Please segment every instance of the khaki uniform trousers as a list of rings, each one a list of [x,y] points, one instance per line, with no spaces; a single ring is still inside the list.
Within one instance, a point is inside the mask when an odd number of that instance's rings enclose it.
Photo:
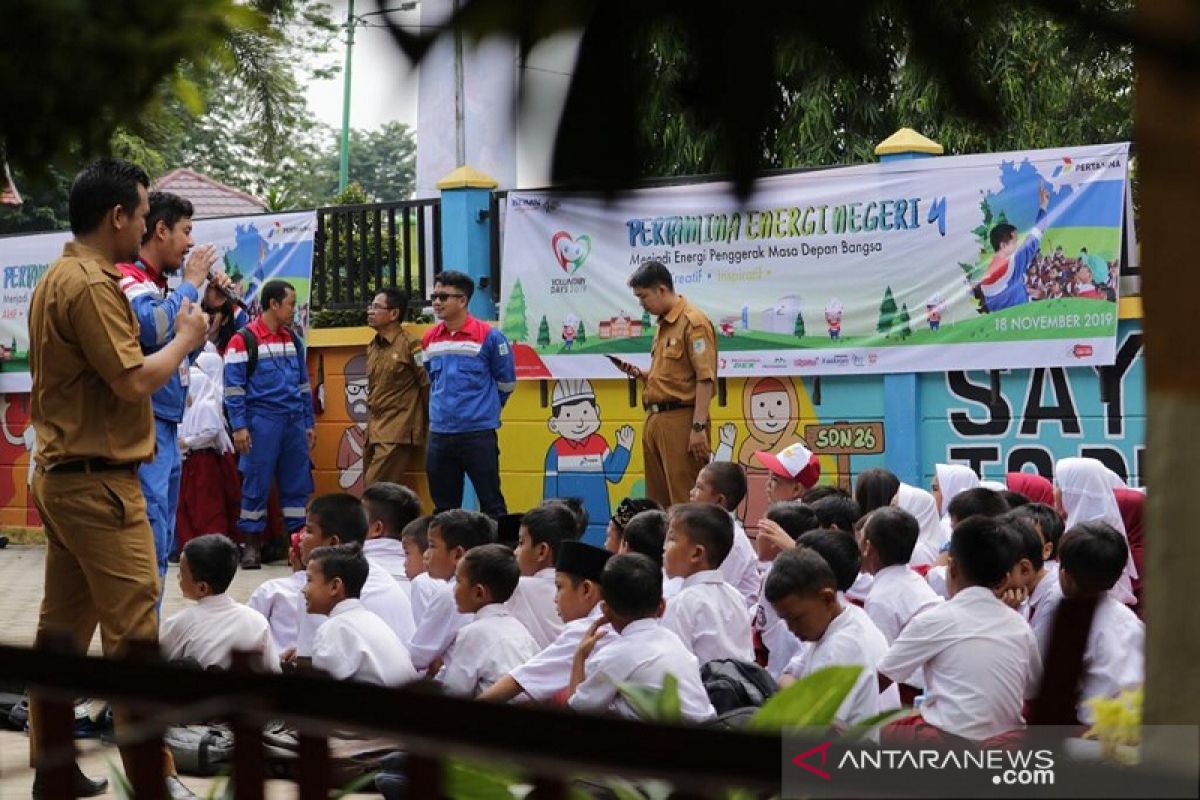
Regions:
[[[647,415],[643,432],[643,449],[646,496],[658,502],[665,508],[677,503],[689,502],[689,493],[705,463],[694,459],[688,450],[694,408],[686,407]]]
[[[44,591],[37,631],[39,644],[46,635],[68,635],[79,652],[86,652],[98,624],[105,657],[119,656],[131,641],[157,641],[159,582],[153,536],[136,470],[49,474],[38,468],[32,484],[33,498],[44,525],[47,544]],[[31,764],[37,767],[35,742],[36,704],[31,704]],[[129,720],[128,714],[114,708],[114,717],[118,730]],[[176,773],[169,750],[163,746],[167,776]],[[129,775],[131,747],[120,749]]]
[[[420,449],[417,445],[382,442],[368,442],[364,448],[363,458],[364,468],[364,487],[369,487],[375,483],[383,481],[406,485],[412,481],[405,481],[405,475],[409,472],[411,463],[423,463],[423,458],[420,462],[413,460]]]

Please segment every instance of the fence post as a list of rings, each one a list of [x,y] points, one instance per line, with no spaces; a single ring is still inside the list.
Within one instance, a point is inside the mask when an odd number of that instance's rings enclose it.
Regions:
[[[922,457],[920,443],[921,417],[919,376],[915,373],[884,374],[885,465],[903,482],[915,486],[922,485]],[[908,128],[902,128],[877,146],[874,151],[882,163],[932,157],[944,153],[941,145]]]
[[[491,286],[491,237],[490,233],[491,193],[498,185],[494,179],[470,167],[464,166],[455,170],[436,184],[441,193],[441,237],[444,268],[462,271],[471,276],[475,283],[475,292],[469,305],[469,312],[482,320],[496,320],[496,306],[492,298],[497,287]]]

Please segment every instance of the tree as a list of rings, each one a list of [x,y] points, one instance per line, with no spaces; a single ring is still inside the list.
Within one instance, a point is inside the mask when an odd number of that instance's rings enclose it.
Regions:
[[[642,329],[643,335],[649,335],[652,331],[651,322],[649,312],[644,310],[641,321],[642,323]]]
[[[897,307],[890,285],[886,287],[884,296],[880,306],[879,315],[876,328],[878,333],[886,337],[890,337],[893,333],[893,329],[896,323]]]
[[[576,331],[576,341],[581,344],[586,343],[587,338],[584,321],[581,320],[578,325]]]
[[[540,347],[548,347],[550,344],[550,337],[548,321],[545,315],[543,315],[540,320],[536,344]]]
[[[806,334],[804,319],[803,320],[802,312],[797,311],[794,329],[794,335],[798,338],[803,338]]]
[[[516,279],[513,288],[505,308],[502,320],[501,330],[507,338],[514,342],[523,342],[528,341],[529,334],[526,301],[523,288],[520,279]],[[547,342],[549,336],[547,327]]]
[[[906,339],[912,335],[911,324],[911,320],[906,303],[901,306],[901,308],[896,324],[899,338]]]
[[[359,182],[375,200],[384,202],[402,200],[411,197],[415,184],[415,168],[416,142],[412,131],[407,125],[397,122],[390,122],[373,131],[352,130],[350,140],[350,179]],[[334,149],[332,166],[336,168],[337,153]]]

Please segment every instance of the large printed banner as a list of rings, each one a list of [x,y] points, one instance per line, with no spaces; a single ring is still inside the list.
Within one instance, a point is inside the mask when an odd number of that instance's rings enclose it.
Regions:
[[[272,278],[287,279],[297,290],[297,323],[307,331],[316,214],[312,211],[195,220],[192,236],[197,245],[212,243],[220,254],[218,265],[239,283],[253,314],[257,312],[257,295],[259,287]],[[64,243],[71,238],[68,232],[0,238],[0,393],[29,391],[27,311],[34,289],[55,259],[61,255]]]
[[[1118,268],[1128,205],[1128,144],[920,159],[763,178],[750,198],[741,204],[723,182],[638,190],[609,203],[601,197],[551,192],[511,192],[504,223],[502,328],[515,345],[519,378],[620,376],[604,354],[615,354],[646,369],[654,325],[625,283],[645,260],[658,260],[671,270],[677,290],[707,313],[717,327],[722,376],[841,374],[1108,365],[1116,358]]]

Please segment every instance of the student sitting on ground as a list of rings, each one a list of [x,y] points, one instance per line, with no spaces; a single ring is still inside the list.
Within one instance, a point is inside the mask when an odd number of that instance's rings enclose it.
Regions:
[[[765,491],[768,504],[775,502],[803,499],[808,491],[815,486],[820,477],[820,463],[818,457],[800,443],[795,443],[783,449],[777,454],[773,454],[768,451],[759,451],[755,453],[756,459],[767,468],[769,473]]]
[[[521,574],[520,582],[507,604],[509,612],[526,627],[540,648],[544,648],[556,639],[564,625],[555,608],[555,566],[558,550],[564,542],[578,539],[576,518],[565,504],[555,502],[545,504],[531,510],[522,517],[515,554]]]
[[[565,624],[555,641],[505,676],[479,695],[480,699],[503,701],[511,700],[523,694],[535,701],[552,701],[568,687],[574,655],[585,633],[602,613],[600,580],[603,569],[612,554],[604,549],[576,541],[563,541],[558,550],[555,579],[556,592],[554,600],[559,616]],[[611,641],[612,637],[599,639],[596,645],[597,650]]]
[[[363,491],[361,500],[368,526],[363,551],[369,561],[384,569],[392,577],[411,600],[411,586],[406,569],[406,554],[401,538],[403,529],[422,514],[421,499],[410,489],[394,482],[377,482]]]
[[[418,676],[403,645],[392,629],[364,606],[359,598],[368,577],[369,565],[358,543],[317,548],[309,555],[304,592],[308,614],[327,615],[313,637],[312,666],[339,680],[354,680],[385,686],[397,686],[416,680]]]
[[[755,543],[760,563],[760,571],[764,584],[771,565],[781,553],[793,549],[801,535],[818,527],[815,513],[806,505],[794,502],[773,503],[767,510],[765,518],[758,522],[758,534]],[[760,591],[753,618],[753,626],[767,652],[765,668],[777,681],[787,665],[800,649],[801,643],[789,630]]]
[[[608,552],[615,554],[619,551],[625,528],[629,521],[640,512],[651,510],[661,510],[661,506],[655,501],[649,498],[638,498],[626,497],[619,504],[611,518],[606,529],[606,536],[604,547]]]
[[[610,711],[626,717],[637,718],[637,714],[619,693],[618,686],[627,683],[662,688],[664,677],[669,674],[677,680],[682,719],[701,723],[715,717],[716,713],[701,682],[699,662],[675,634],[659,625],[664,606],[661,568],[645,555],[625,554],[610,558],[601,576],[603,612],[592,624],[582,639],[573,659],[568,704],[575,710]],[[611,638],[605,647],[596,650],[597,642],[603,638]]]
[[[300,551],[301,532],[292,533],[287,555],[288,565],[293,571],[291,575],[266,581],[254,590],[247,602],[247,606],[261,614],[267,619],[276,651],[281,654],[296,647],[303,587],[306,581],[306,575]]]
[[[959,491],[946,505],[946,518],[951,531],[961,521],[971,516],[998,517],[1008,512],[1007,502],[996,491],[980,486]],[[949,598],[946,563],[948,559],[949,541],[948,538],[938,559],[938,565],[930,569],[926,575],[926,580],[938,595],[944,598]]]
[[[457,564],[453,593],[458,613],[474,616],[458,632],[438,679],[449,693],[474,698],[538,652],[537,644],[522,623],[511,615],[506,604],[515,590],[520,578],[520,570],[512,550],[500,544],[484,544],[467,551]]]
[[[757,602],[761,579],[757,566],[757,559],[754,547],[735,513],[747,494],[747,481],[745,472],[741,465],[732,462],[714,461],[701,470],[689,495],[691,502],[712,503],[720,506],[728,512],[733,522],[734,536],[732,549],[719,567],[724,579],[742,595],[748,608],[754,607]]]
[[[917,670],[922,670],[926,696],[919,716],[891,723],[884,731],[884,740],[945,741],[944,733],[972,740],[1003,742],[1006,736],[1023,729],[1022,706],[1036,691],[1042,666],[1033,634],[1024,619],[996,597],[1017,559],[1013,543],[993,519],[979,516],[960,521],[952,533],[948,571],[950,600],[927,609],[909,620],[877,668],[883,678],[901,682]]]
[[[852,498],[833,495],[813,502],[806,497],[805,503],[811,507],[816,514],[819,526],[824,529],[831,529],[844,531],[854,535],[859,521],[863,516],[858,501]],[[856,577],[852,586],[845,590],[845,597],[858,606],[863,606],[871,588],[873,577],[870,573],[862,570]],[[875,476],[872,480],[862,486],[864,497],[869,497],[874,501],[880,492],[886,492],[890,484],[888,477],[892,473],[882,469],[867,471]],[[874,493],[866,491],[871,482],[875,484]],[[882,481],[883,487],[878,486]]]
[[[226,593],[237,571],[239,558],[236,546],[224,534],[208,534],[193,539],[184,546],[179,565],[179,586],[183,596],[197,603],[166,619],[161,625],[160,644],[166,660],[193,659],[203,668],[229,669],[234,651],[254,654],[253,666],[267,672],[279,672],[279,661],[267,620],[260,613],[238,603]]]
[[[1144,682],[1144,625],[1130,608],[1112,597],[1110,591],[1121,577],[1127,564],[1128,552],[1125,536],[1104,522],[1087,522],[1072,527],[1063,536],[1059,546],[1059,579],[1064,598],[1091,597],[1098,599],[1084,657],[1085,672],[1082,678],[1078,711],[1080,721],[1089,725],[1095,720],[1087,700],[1114,697],[1121,691],[1137,687]]]
[[[734,538],[732,522],[726,510],[711,503],[687,503],[674,506],[669,514],[669,526],[663,554],[663,563],[668,577],[684,579],[682,589],[668,602],[662,625],[677,635],[702,664],[719,659],[732,659],[748,662],[754,661],[751,627],[742,596],[727,583],[717,567],[729,553]]]
[[[431,514],[416,518],[404,527],[401,533],[401,540],[405,554],[405,574],[411,586],[411,601],[414,621],[415,625],[419,627],[430,600],[438,590],[439,582],[429,576],[425,566],[424,553],[428,546],[428,529],[433,518]]]
[[[1025,614],[1034,633],[1043,659],[1052,633],[1053,621],[1063,596],[1058,575],[1057,547],[1064,531],[1063,519],[1052,507],[1041,503],[1029,503],[1011,512],[1012,519],[1027,522],[1036,534],[1040,548],[1040,558],[1035,557],[1031,542],[1027,543],[1026,554],[1034,571],[1028,582]]]
[[[908,566],[915,545],[919,536],[919,526],[915,517],[900,508],[888,506],[878,509],[869,516],[864,525],[861,542],[863,568],[874,576],[871,590],[866,599],[864,608],[867,614],[878,627],[889,645],[894,642],[906,625],[918,614],[941,603],[943,599],[935,593],[925,580]]]

